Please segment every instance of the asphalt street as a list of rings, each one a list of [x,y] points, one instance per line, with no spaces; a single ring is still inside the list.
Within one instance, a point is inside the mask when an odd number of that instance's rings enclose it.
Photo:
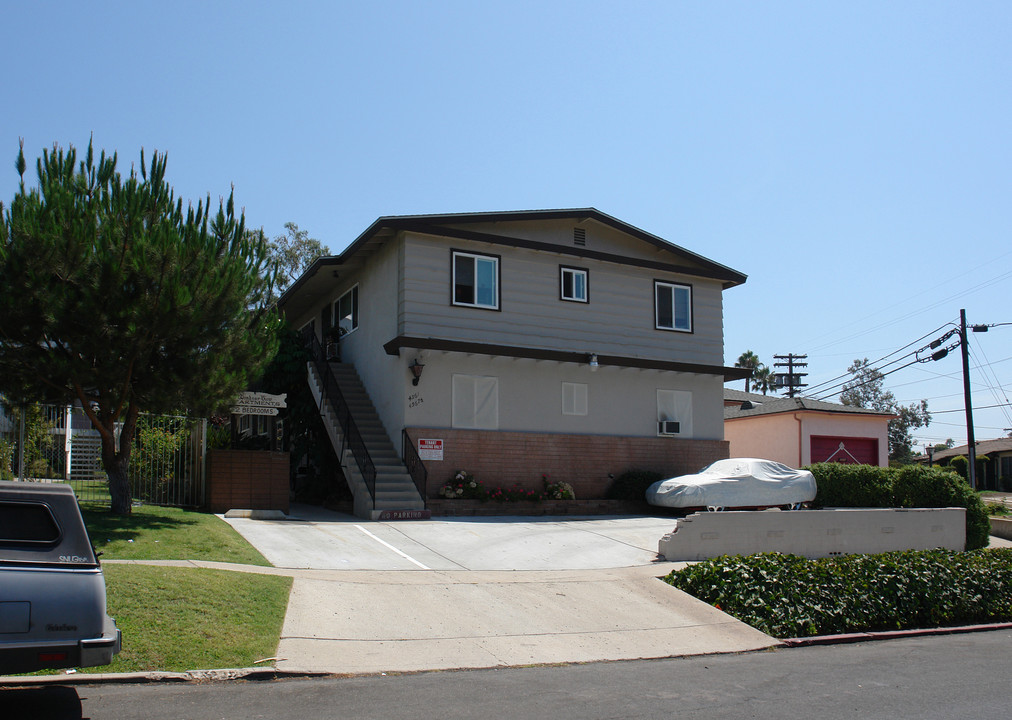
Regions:
[[[1012,707],[1012,688],[1006,674],[1012,631],[1003,630],[956,635],[920,637],[899,640],[659,660],[597,663],[565,666],[296,679],[263,682],[156,684],[58,685],[20,689],[0,688],[0,710],[4,719],[138,720],[290,718],[370,718],[400,720],[509,717],[518,720],[591,720],[620,718],[697,719],[755,718],[761,720],[853,720],[859,718],[930,720],[1006,720]]]

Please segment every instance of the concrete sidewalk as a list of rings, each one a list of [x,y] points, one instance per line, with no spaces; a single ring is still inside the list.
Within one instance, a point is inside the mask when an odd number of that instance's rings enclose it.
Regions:
[[[657,580],[679,564],[656,561],[657,540],[674,524],[670,518],[484,518],[372,523],[314,508],[295,507],[289,521],[227,520],[277,567],[267,572],[293,576],[294,582],[276,662],[278,670],[356,674],[631,659],[755,650],[778,645],[778,641]]]

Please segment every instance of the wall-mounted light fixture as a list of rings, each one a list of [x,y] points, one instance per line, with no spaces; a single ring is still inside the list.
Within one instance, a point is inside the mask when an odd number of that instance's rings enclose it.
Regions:
[[[597,354],[590,354],[589,359],[589,364],[591,371],[596,371],[599,366],[598,358]]]
[[[413,373],[412,385],[418,386],[424,365],[419,363],[416,357],[408,368]]]

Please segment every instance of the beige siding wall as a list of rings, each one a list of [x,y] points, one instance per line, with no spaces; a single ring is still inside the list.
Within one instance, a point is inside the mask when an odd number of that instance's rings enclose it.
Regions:
[[[723,409],[715,399],[722,390],[722,378],[691,374],[646,370],[603,367],[593,373],[587,365],[426,351],[418,353],[402,350],[402,362],[408,364],[416,356],[425,366],[419,386],[405,386],[406,424],[410,426],[452,427],[452,376],[458,374],[498,378],[498,426],[499,430],[657,437],[657,389],[692,392],[692,439],[723,440]],[[587,415],[564,415],[562,408],[563,382],[587,385]]]
[[[448,242],[427,236],[408,234],[405,239],[404,257],[405,279],[400,333],[414,336],[620,355],[722,366],[723,362],[721,286],[719,282],[558,254],[463,241]],[[451,300],[451,248],[500,256],[501,295],[499,311],[453,306]],[[654,279],[690,284],[693,288],[693,333],[682,333],[654,329]],[[559,300],[559,265],[585,267],[589,272],[589,304]]]

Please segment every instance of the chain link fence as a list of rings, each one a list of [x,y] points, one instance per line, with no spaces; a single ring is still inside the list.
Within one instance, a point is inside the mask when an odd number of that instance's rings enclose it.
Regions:
[[[22,406],[0,409],[0,479],[42,482],[63,482],[71,485],[81,502],[109,504],[108,481],[101,462],[101,438],[81,408],[55,405],[30,404]],[[196,508],[204,504],[205,494],[206,420],[186,417],[142,414],[137,423],[128,472],[134,502]]]

